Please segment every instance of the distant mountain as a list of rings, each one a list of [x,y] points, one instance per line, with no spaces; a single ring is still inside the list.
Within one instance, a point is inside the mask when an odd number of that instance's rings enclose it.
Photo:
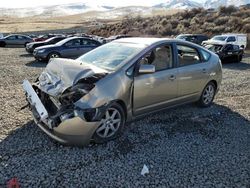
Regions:
[[[191,0],[168,0],[167,2],[161,3],[153,6],[154,8],[158,8],[175,9],[188,9],[202,7],[202,4]]]
[[[83,13],[91,11],[106,11],[114,9],[114,7],[110,6],[100,6],[102,5],[93,6],[92,4],[82,3],[71,3],[73,4],[68,4],[49,6],[36,7],[26,8],[16,8],[18,9],[10,8],[0,8],[0,16],[12,16],[23,17],[34,16],[51,17],[69,15],[71,15]]]
[[[108,15],[108,17],[103,16],[102,18],[112,18],[129,14],[147,14],[147,15],[151,12],[155,10],[170,9],[188,9],[201,7],[208,8],[217,8],[220,6],[227,6],[232,5],[239,6],[243,5],[250,4],[250,0],[207,0],[203,3],[198,3],[194,0],[162,0],[163,3],[153,5],[148,7],[142,6],[115,7],[111,5],[104,4],[98,3],[100,4],[94,3],[74,3],[61,5],[47,6],[36,7],[28,8],[20,8],[16,9],[6,8],[0,8],[0,16],[6,16],[27,17],[31,16],[48,17],[54,17],[79,14],[90,12],[93,11],[100,13],[102,11],[104,15]]]
[[[217,8],[221,6],[228,6],[233,5],[238,7],[239,6],[243,5],[250,4],[250,0],[208,0],[205,2],[203,7],[206,8]]]

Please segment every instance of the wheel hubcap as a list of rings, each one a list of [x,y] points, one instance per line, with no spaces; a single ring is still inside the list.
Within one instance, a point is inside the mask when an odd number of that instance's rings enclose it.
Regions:
[[[56,54],[53,54],[52,53],[51,58],[57,58],[60,57]]]
[[[215,93],[214,88],[212,85],[208,85],[205,90],[203,94],[203,102],[206,104],[210,104],[208,103],[212,102],[214,95],[214,91]]]
[[[120,126],[121,122],[121,115],[119,111],[117,109],[113,108],[109,108],[106,112],[102,120],[100,125],[96,131],[97,135],[103,138],[107,138],[112,136],[116,133]]]

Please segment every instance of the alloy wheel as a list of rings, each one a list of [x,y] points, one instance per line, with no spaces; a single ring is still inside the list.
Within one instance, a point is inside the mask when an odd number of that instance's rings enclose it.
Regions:
[[[60,56],[58,54],[54,54],[54,53],[50,55],[50,58],[58,58]]]
[[[97,128],[96,133],[96,134],[102,138],[108,138],[114,135],[118,130],[121,124],[122,120],[122,118],[120,113],[117,109],[110,107],[106,112],[103,118],[99,127]]]
[[[213,86],[213,84],[212,86],[211,84],[207,86],[204,91],[203,94],[202,98],[204,103],[205,104],[207,105],[212,102],[213,98],[214,98],[215,90]]]

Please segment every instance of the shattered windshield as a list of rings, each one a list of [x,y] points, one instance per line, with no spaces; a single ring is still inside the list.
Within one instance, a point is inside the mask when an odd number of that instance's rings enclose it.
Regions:
[[[113,42],[104,45],[79,57],[78,60],[82,61],[84,63],[89,64],[111,71],[116,70],[122,63],[127,61],[133,57],[138,53],[144,48],[145,48],[145,45],[131,43]]]
[[[224,41],[228,38],[225,36],[216,36],[211,39],[214,40]]]

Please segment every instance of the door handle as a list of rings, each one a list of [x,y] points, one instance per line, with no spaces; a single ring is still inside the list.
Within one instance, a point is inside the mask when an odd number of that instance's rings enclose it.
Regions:
[[[174,80],[176,79],[175,75],[171,75],[169,78],[169,80],[173,81]]]
[[[203,73],[207,73],[207,71],[205,68],[203,69],[202,70]]]

